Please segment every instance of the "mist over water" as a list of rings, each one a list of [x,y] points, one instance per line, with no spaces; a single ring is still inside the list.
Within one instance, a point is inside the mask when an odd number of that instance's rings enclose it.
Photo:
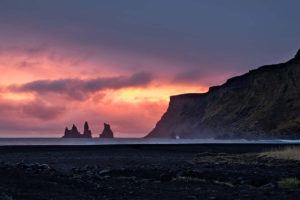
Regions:
[[[131,139],[125,138],[106,139],[92,138],[93,139],[77,138],[66,139],[58,138],[0,138],[0,146],[10,146],[43,145],[74,145],[126,145],[139,144],[143,145],[152,144],[300,144],[300,140],[285,140],[281,139],[269,140],[249,140],[243,139],[227,140],[205,139],[159,139],[155,138],[151,139],[129,138]]]

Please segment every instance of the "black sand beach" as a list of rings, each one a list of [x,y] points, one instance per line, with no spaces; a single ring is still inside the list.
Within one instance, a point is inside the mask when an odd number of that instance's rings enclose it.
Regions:
[[[300,199],[300,189],[286,188],[279,187],[278,182],[285,178],[300,178],[300,161],[281,160],[259,156],[260,152],[272,149],[282,148],[288,145],[264,144],[197,144],[193,145],[127,145],[95,146],[12,146],[0,147],[0,199],[131,199],[245,199]]]

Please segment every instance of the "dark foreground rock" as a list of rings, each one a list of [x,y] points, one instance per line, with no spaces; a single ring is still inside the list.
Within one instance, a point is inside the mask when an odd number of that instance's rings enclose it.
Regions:
[[[160,149],[139,147],[108,147],[90,150],[86,149],[65,149],[57,151],[49,146],[49,150],[43,149],[26,150],[21,151],[12,149],[5,150],[1,149],[0,162],[0,199],[131,199],[168,199],[172,200],[179,199],[299,199],[300,188],[282,188],[278,185],[278,181],[291,177],[300,179],[300,162],[279,160],[258,156],[257,152],[243,153],[224,151],[220,148],[216,151],[203,151],[171,148]]]

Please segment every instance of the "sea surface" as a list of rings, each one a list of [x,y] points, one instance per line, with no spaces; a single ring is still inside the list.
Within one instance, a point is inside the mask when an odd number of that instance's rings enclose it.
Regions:
[[[55,138],[0,138],[0,146],[12,146],[35,145],[120,145],[143,144],[201,144],[300,144],[300,140],[285,140],[281,139],[271,140],[247,140],[243,139],[235,140],[227,140],[205,139],[152,139],[130,138],[101,139],[99,138],[85,139],[81,138],[79,139],[73,138],[75,139]]]

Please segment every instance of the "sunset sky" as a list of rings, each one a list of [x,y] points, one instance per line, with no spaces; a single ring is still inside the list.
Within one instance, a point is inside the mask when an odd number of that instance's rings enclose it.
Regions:
[[[85,120],[89,122],[94,136],[98,136],[105,122],[110,124],[117,137],[142,137],[153,128],[167,108],[170,95],[193,92],[206,92],[209,86],[220,84],[230,77],[244,73],[261,65],[282,62],[292,57],[300,47],[300,0],[253,0],[249,1],[227,0],[107,0],[0,0],[0,137],[56,137],[62,135],[65,127],[75,123],[81,131]]]

